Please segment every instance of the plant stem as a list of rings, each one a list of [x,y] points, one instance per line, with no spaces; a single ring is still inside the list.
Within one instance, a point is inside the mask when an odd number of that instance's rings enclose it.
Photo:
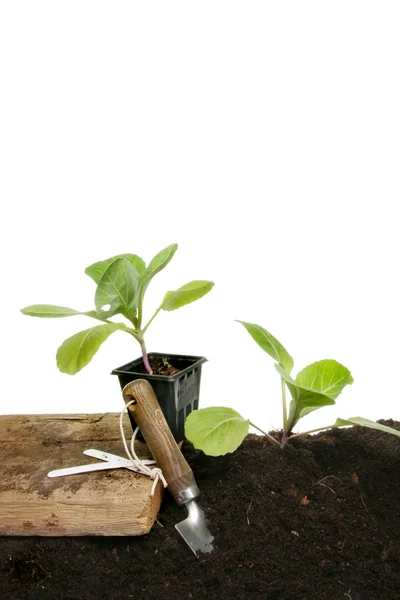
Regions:
[[[261,429],[253,423],[250,420],[250,425],[254,428],[261,432],[264,435],[271,441],[276,444],[280,446],[282,444],[270,435]]]
[[[141,343],[141,338],[137,331],[133,329],[127,328],[128,333],[130,333],[135,339],[137,341],[140,343]]]
[[[286,386],[285,382],[283,378],[281,378],[282,399],[283,420],[283,429],[286,430],[287,424],[287,414],[286,393]]]
[[[291,439],[299,437],[303,435],[314,433],[325,430],[330,429],[334,427],[334,425],[328,425],[330,426],[321,427],[303,432],[291,435],[290,438]]]
[[[153,374],[148,358],[148,357],[144,340],[143,339],[140,341],[140,345],[142,350],[143,362],[146,369],[149,374]]]
[[[85,316],[91,317],[104,323],[110,324],[114,324],[114,322],[97,316],[94,311],[90,311],[86,313],[85,314],[84,312]],[[137,329],[134,323],[132,323],[134,327],[135,328],[130,328],[126,327],[126,329],[122,331],[126,331],[129,333],[140,343],[141,339]]]
[[[155,312],[144,328],[143,327],[142,333],[144,334],[148,328],[151,323],[160,311],[161,309],[161,307],[159,307]]]

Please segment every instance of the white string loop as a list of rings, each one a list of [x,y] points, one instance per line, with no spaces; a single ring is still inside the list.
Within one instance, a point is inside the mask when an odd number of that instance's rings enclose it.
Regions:
[[[140,427],[136,427],[131,439],[130,448],[129,450],[128,446],[123,428],[123,417],[125,412],[131,404],[135,404],[135,399],[124,405],[124,407],[120,414],[120,431],[125,451],[132,464],[140,473],[149,477],[154,481],[151,491],[151,496],[153,497],[158,482],[160,479],[165,489],[167,487],[167,483],[161,469],[157,467],[150,469],[137,455],[134,448],[134,443]]]

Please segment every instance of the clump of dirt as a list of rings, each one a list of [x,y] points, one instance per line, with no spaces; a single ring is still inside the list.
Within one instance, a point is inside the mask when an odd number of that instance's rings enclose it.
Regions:
[[[159,375],[163,375],[172,376],[181,371],[175,367],[166,359],[155,358],[150,361],[150,365],[152,368],[154,374]]]
[[[154,375],[172,376],[181,371],[174,366],[165,358],[156,357],[152,357],[148,360]],[[146,369],[142,363],[136,368],[138,373],[147,373]]]
[[[372,430],[356,427],[336,430],[293,440],[283,450],[261,437],[250,435],[235,453],[219,458],[207,457],[186,442],[184,452],[194,471],[201,493],[199,501],[207,516],[215,541],[214,552],[195,558],[173,526],[186,516],[185,509],[177,506],[167,493],[159,517],[148,536],[133,538],[0,538],[0,594],[3,600],[119,600],[132,598],[140,600],[287,600],[398,600],[400,596],[400,539],[398,534],[400,522],[400,440],[394,436]],[[26,565],[38,542],[42,550],[36,558],[47,576],[37,580],[30,576],[18,576],[18,568],[10,569],[24,555]],[[386,421],[387,425],[400,429],[400,422]]]
[[[40,581],[48,576],[49,574],[40,562],[45,551],[37,543],[35,546],[15,553],[14,556],[10,556],[8,562],[6,561],[3,569],[3,573],[22,582],[30,583]]]

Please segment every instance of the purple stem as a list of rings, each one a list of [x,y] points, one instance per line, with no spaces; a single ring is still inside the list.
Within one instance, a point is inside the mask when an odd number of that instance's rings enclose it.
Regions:
[[[285,446],[289,436],[287,435],[286,431],[284,431],[282,437],[281,442],[283,448]]]
[[[150,365],[144,341],[139,345],[141,345],[143,360],[144,365],[146,369],[149,374],[153,374],[153,372]]]

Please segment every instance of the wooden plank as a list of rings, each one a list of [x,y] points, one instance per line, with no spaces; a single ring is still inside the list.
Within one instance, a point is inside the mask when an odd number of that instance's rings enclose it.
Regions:
[[[47,474],[50,470],[96,462],[96,460],[83,454],[84,449],[93,448],[125,457],[119,430],[119,413],[114,413],[85,415],[22,415],[0,416],[0,535],[75,536],[79,535],[124,536],[145,535],[151,528],[156,518],[161,502],[163,490],[162,485],[158,484],[153,499],[149,494],[153,483],[149,478],[125,469],[117,469],[48,479]],[[140,458],[149,458],[147,446],[138,442],[136,448]],[[133,434],[127,416],[123,422],[127,439]]]

